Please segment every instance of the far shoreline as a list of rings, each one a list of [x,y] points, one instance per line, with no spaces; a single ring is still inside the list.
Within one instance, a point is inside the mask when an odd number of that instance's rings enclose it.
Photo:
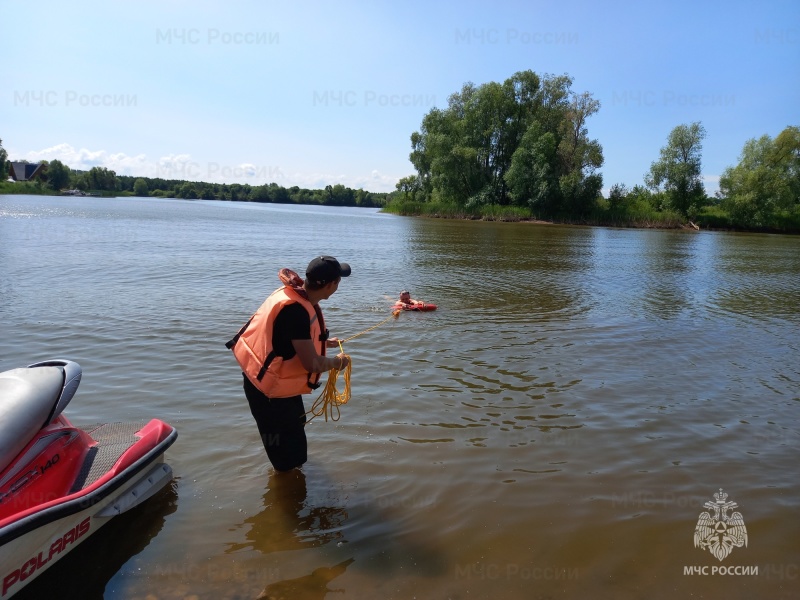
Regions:
[[[198,198],[188,199],[171,196],[152,195],[140,196],[124,192],[90,191],[77,194],[72,190],[63,190],[58,192],[45,190],[34,190],[29,187],[23,190],[10,190],[7,186],[0,190],[0,196],[8,195],[27,196],[52,196],[56,197],[121,199],[132,198],[195,201],[209,201],[282,206],[306,206],[362,208],[377,208],[379,212],[398,216],[437,219],[508,223],[521,223],[535,225],[592,227],[601,227],[617,229],[703,231],[722,232],[791,235],[799,235],[800,231],[765,228],[749,228],[718,224],[705,223],[701,216],[696,222],[673,218],[664,220],[650,219],[621,218],[613,221],[589,218],[576,220],[551,220],[525,216],[517,211],[502,212],[503,207],[498,207],[494,214],[469,213],[463,210],[453,211],[441,211],[433,210],[427,213],[417,210],[408,210],[408,206],[397,206],[390,202],[383,206],[336,205],[332,204],[264,201],[249,200],[209,199]]]
[[[514,223],[538,225],[584,227],[600,227],[612,229],[627,229],[698,232],[715,232],[790,235],[799,235],[800,231],[774,229],[770,228],[749,228],[730,226],[704,224],[692,221],[671,220],[667,221],[647,220],[640,222],[635,221],[626,222],[622,220],[612,222],[608,221],[588,219],[574,220],[549,220],[537,218],[517,217],[505,217],[474,215],[463,215],[459,216],[440,214],[435,212],[425,214],[408,212],[398,213],[384,208],[380,211],[400,216],[435,219],[476,221],[485,222]]]

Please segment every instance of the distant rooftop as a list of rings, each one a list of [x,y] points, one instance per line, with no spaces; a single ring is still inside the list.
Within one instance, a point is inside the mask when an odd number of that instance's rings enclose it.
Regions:
[[[9,173],[10,177],[16,181],[29,181],[42,174],[44,170],[44,163],[9,162],[10,166]]]

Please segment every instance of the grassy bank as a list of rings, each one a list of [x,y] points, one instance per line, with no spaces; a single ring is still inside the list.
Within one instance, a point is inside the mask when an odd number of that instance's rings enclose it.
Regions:
[[[582,218],[570,217],[550,218],[539,215],[527,208],[510,206],[487,205],[469,209],[459,205],[428,202],[417,202],[405,200],[392,200],[382,211],[403,216],[420,216],[436,218],[461,219],[512,222],[534,222],[623,227],[652,228],[682,228],[690,225],[676,213],[643,209],[633,212],[614,212],[600,208]]]
[[[628,228],[679,229],[692,229],[795,234],[800,233],[800,217],[792,214],[774,218],[769,224],[756,227],[737,224],[732,217],[718,206],[706,206],[691,220],[674,211],[657,211],[645,202],[632,203],[622,208],[612,208],[605,202],[599,203],[591,213],[581,217],[568,216],[550,217],[539,215],[527,208],[509,206],[487,205],[468,209],[462,206],[432,202],[416,202],[408,200],[394,199],[381,211],[402,216],[418,216],[438,218],[512,222],[531,222]]]
[[[506,221],[519,221],[534,220],[530,210],[517,207],[492,205],[471,209],[453,204],[416,202],[408,200],[393,200],[382,209],[382,211],[403,216],[423,216],[437,218]]]
[[[40,195],[59,195],[59,193],[48,189],[40,184],[39,182],[11,182],[5,181],[0,183],[0,194]]]

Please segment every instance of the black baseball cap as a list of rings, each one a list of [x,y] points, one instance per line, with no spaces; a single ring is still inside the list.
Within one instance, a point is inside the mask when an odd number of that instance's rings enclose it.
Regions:
[[[306,271],[306,278],[317,285],[324,285],[333,281],[341,277],[348,277],[351,273],[351,269],[349,265],[345,263],[341,263],[332,256],[321,256],[313,259],[309,264]]]

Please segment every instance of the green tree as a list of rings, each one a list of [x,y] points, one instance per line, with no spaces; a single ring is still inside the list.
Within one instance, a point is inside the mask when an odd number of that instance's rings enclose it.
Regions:
[[[259,202],[270,202],[271,200],[268,185],[261,185],[253,188],[250,196],[252,201]]]
[[[701,179],[701,164],[702,142],[706,135],[706,131],[699,121],[688,125],[679,125],[672,130],[668,137],[668,143],[660,150],[660,159],[652,163],[650,170],[645,176],[647,186],[658,192],[663,190],[666,194],[668,208],[672,208],[685,216],[695,212],[705,201],[705,193]]]
[[[176,197],[183,199],[197,199],[198,197],[197,191],[194,185],[190,182],[186,182],[177,189]]]
[[[54,160],[47,165],[46,173],[47,181],[47,186],[51,189],[57,191],[65,189],[69,186],[71,174],[69,168],[55,158]]]
[[[354,192],[354,200],[356,206],[365,207],[374,207],[378,205],[377,200],[374,194],[370,192],[366,191],[362,189],[359,189]]]
[[[336,206],[341,206],[354,205],[354,191],[341,184],[337,184],[333,186],[329,185],[325,187],[325,197],[324,204]]]
[[[289,193],[287,189],[273,182],[269,184],[271,201],[277,203],[287,204],[291,203],[291,198]]]
[[[417,195],[420,191],[419,178],[415,174],[399,179],[395,187],[403,196],[403,200],[409,200],[414,201],[417,199]]]
[[[7,154],[6,150],[2,147],[2,139],[0,139],[0,182],[4,182],[8,176],[9,167],[7,159]]]
[[[144,197],[149,196],[149,189],[146,181],[142,178],[137,178],[134,183],[133,188],[133,192],[135,196]]]
[[[720,179],[720,193],[723,207],[735,222],[751,227],[760,227],[770,225],[776,217],[782,214],[800,213],[800,128],[791,126],[784,129],[774,140],[768,135],[746,141],[737,166],[726,169]]]
[[[74,188],[85,192],[90,189],[88,183],[86,173],[80,173],[73,178],[73,184],[72,184]]]
[[[560,195],[557,172],[557,144],[555,135],[549,132],[542,134],[542,128],[538,122],[534,121],[527,130],[513,156],[511,166],[505,177],[515,204],[522,205],[527,204],[532,210],[543,213],[553,213],[559,203]]]
[[[417,171],[416,180],[405,179],[398,189],[406,196],[414,189],[417,199],[438,201],[471,208],[486,204],[505,204],[529,205],[551,212],[582,207],[586,198],[595,199],[603,181],[593,171],[602,165],[602,149],[597,141],[589,141],[585,120],[599,109],[599,103],[588,93],[577,95],[570,90],[572,79],[567,76],[540,76],[531,71],[521,71],[501,83],[492,82],[479,86],[468,83],[449,97],[447,109],[435,108],[425,115],[419,131],[412,134],[410,159]]]
[[[118,185],[116,173],[103,167],[94,167],[85,174],[85,180],[88,190],[111,191],[116,191]]]
[[[214,190],[211,184],[203,183],[198,184],[199,188],[198,194],[197,194],[200,199],[207,200],[214,200],[216,197]]]
[[[595,140],[589,140],[586,125],[586,120],[600,109],[600,102],[592,98],[588,92],[572,96],[569,107],[560,124],[560,142],[558,148],[558,156],[562,163],[561,170],[564,173],[580,172],[590,174],[602,165],[603,161],[601,145]]]
[[[609,205],[611,210],[614,211],[621,209],[625,204],[628,196],[630,192],[625,184],[613,184],[609,191]]]
[[[246,190],[243,194],[243,185],[235,183],[228,186],[228,200],[234,201],[246,199]]]
[[[602,147],[597,140],[589,140],[586,119],[599,110],[600,102],[592,98],[588,92],[573,95],[560,125],[561,134],[558,149],[558,156],[561,163],[559,184],[562,200],[561,210],[566,214],[575,215],[582,215],[589,211],[599,197],[602,186],[602,176],[595,172],[603,163]]]

